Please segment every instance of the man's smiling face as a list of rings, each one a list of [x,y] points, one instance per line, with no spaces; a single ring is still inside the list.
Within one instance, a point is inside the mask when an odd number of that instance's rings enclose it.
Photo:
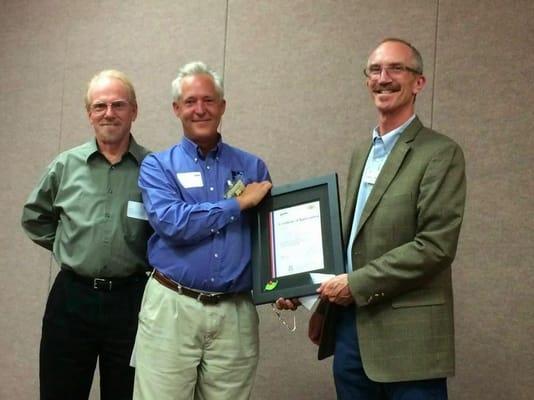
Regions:
[[[420,74],[412,72],[416,69],[414,57],[411,49],[403,43],[391,41],[392,42],[384,42],[373,51],[368,59],[367,71],[378,71],[378,74],[372,74],[368,76],[366,83],[374,102],[374,103],[380,114],[385,115],[408,113],[413,115],[414,109],[414,102],[415,96],[424,88],[425,78]]]
[[[175,114],[179,117],[182,122],[184,133],[191,140],[200,145],[204,143],[211,143],[217,140],[218,136],[217,130],[225,110],[226,103],[217,92],[212,77],[206,74],[199,74],[185,77],[181,84],[181,95],[179,100],[173,103]]]

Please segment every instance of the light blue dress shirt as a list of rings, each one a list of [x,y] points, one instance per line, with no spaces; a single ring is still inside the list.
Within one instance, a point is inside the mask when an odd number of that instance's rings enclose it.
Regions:
[[[373,129],[372,137],[373,143],[366,162],[360,183],[358,192],[353,221],[347,251],[347,272],[353,271],[351,250],[353,245],[363,209],[384,164],[401,134],[404,130],[415,118],[415,113],[407,121],[397,128],[382,135],[379,134],[377,128]]]

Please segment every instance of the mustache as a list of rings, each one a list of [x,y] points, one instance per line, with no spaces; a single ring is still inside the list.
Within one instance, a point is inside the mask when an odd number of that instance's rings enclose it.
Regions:
[[[381,91],[385,90],[390,91],[397,91],[400,89],[400,85],[395,83],[380,84],[378,83],[372,86],[373,91]]]

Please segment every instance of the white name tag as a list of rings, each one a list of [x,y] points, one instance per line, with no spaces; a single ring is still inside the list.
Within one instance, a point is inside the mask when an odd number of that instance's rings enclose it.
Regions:
[[[127,217],[143,220],[148,220],[148,217],[142,203],[133,201],[128,201],[127,210]]]
[[[201,173],[199,172],[190,172],[186,173],[177,173],[177,178],[179,182],[184,188],[188,188],[203,187],[203,183]]]
[[[380,172],[379,170],[375,170],[373,171],[366,171],[363,177],[363,182],[369,184],[374,185],[378,176]]]

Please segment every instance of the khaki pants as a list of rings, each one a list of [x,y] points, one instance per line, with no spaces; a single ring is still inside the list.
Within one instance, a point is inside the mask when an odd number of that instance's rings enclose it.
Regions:
[[[257,364],[259,348],[258,327],[258,315],[249,295],[243,295],[212,305],[205,305],[194,299],[177,293],[163,286],[153,278],[148,281],[141,308],[133,362],[136,367],[134,393],[134,400],[230,400],[249,399]]]

